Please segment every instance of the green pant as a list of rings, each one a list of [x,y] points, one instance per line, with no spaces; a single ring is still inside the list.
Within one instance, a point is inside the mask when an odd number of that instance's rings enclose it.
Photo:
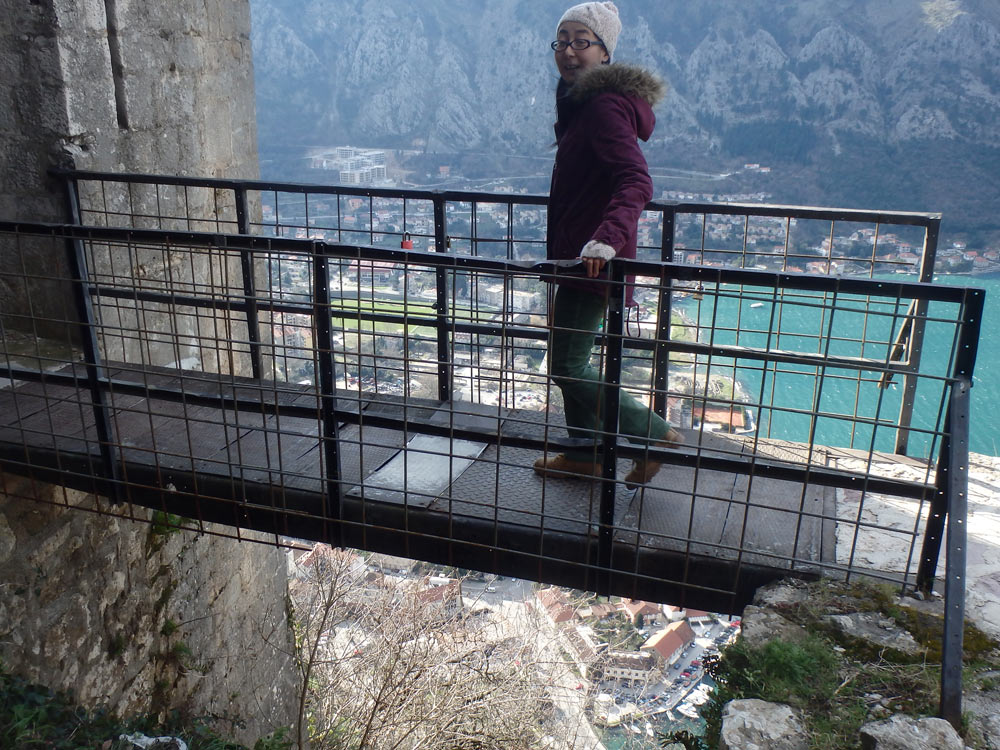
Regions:
[[[604,318],[606,307],[606,299],[585,291],[558,285],[553,305],[549,352],[550,372],[554,382],[562,391],[568,433],[571,438],[582,439],[596,443],[599,438],[595,432],[602,427],[602,392],[604,384],[601,373],[590,364],[595,335]],[[667,422],[624,390],[620,390],[619,433],[628,437],[631,442],[638,443],[656,442],[665,438],[670,428]],[[584,461],[594,460],[596,444],[594,448],[582,448],[567,452],[567,458]]]

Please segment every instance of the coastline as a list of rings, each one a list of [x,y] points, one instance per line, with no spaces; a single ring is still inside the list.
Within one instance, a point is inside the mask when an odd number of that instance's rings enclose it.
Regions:
[[[977,270],[962,272],[943,272],[939,273],[935,272],[934,278],[948,276],[946,277],[965,278],[977,278],[1000,279],[1000,265],[996,268]]]
[[[989,332],[1000,328],[1000,269],[959,274],[952,273],[935,275],[932,283],[980,288],[986,292],[986,301],[982,323],[982,332],[978,341],[971,396],[973,413],[970,425],[969,450],[986,456],[1000,456],[1000,442],[994,436],[987,414],[990,405],[1000,399],[1000,337],[990,336]],[[759,392],[760,384],[745,380],[746,371],[737,374],[734,384],[734,393],[752,394]],[[698,313],[693,300],[687,298],[673,308],[687,320],[697,317]],[[717,313],[719,320],[726,325],[737,312],[722,305]],[[927,342],[930,349],[936,351],[948,342]],[[757,424],[756,429],[768,430],[769,426],[766,420],[761,424]],[[710,316],[705,319],[705,326],[712,322]]]

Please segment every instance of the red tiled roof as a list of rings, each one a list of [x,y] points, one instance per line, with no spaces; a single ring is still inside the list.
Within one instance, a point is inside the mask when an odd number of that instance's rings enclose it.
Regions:
[[[590,607],[592,616],[601,619],[610,615],[617,611],[617,609],[614,605],[601,603],[603,604],[595,604]]]
[[[742,429],[745,425],[745,413],[744,409],[733,406],[734,407],[713,407],[697,408],[693,409],[693,414],[701,418],[702,421],[720,424],[729,424],[734,427]]]
[[[679,650],[695,639],[695,635],[689,624],[685,621],[680,621],[671,624],[656,633],[640,647],[645,650],[655,650],[663,659],[669,659]]]
[[[574,611],[566,599],[564,592],[556,588],[550,588],[539,591],[537,595],[538,600],[555,623],[560,623],[573,619],[574,615]]]
[[[624,608],[628,613],[634,617],[638,615],[657,614],[661,611],[658,605],[653,604],[640,600],[635,600],[625,599],[623,602]]]
[[[424,589],[417,594],[417,599],[424,603],[439,602],[457,598],[460,594],[460,586],[458,580],[453,580],[447,584],[439,586],[430,586]]]

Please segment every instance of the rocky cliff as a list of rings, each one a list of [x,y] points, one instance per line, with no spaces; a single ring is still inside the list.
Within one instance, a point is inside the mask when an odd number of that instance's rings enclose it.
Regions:
[[[1000,698],[996,681],[998,658],[997,642],[967,621],[963,644],[962,736],[947,721],[934,717],[939,708],[941,636],[944,610],[941,600],[921,601],[899,596],[896,587],[858,579],[849,584],[824,580],[811,583],[789,580],[759,589],[754,604],[744,610],[741,637],[707,667],[719,685],[700,713],[707,723],[705,743],[686,736],[686,744],[665,745],[670,750],[697,747],[725,750],[805,750],[809,748],[883,750],[995,750],[1000,744],[1000,722],[996,721]]]
[[[685,3],[638,0],[619,3],[624,25],[615,58],[649,66],[669,81],[671,93],[658,109],[659,126],[646,152],[652,164],[727,169],[751,160],[780,168],[764,187],[781,200],[946,211],[983,226],[996,226],[994,201],[983,204],[980,193],[998,181],[1000,161],[1000,5],[983,0],[790,1],[737,0]],[[278,3],[256,0],[251,4],[261,150],[294,143],[360,143],[395,147],[426,142],[428,150],[545,154],[550,143],[555,75],[548,44],[565,3],[548,0],[493,0],[488,3],[288,0]],[[942,195],[944,184],[971,186],[954,196]]]

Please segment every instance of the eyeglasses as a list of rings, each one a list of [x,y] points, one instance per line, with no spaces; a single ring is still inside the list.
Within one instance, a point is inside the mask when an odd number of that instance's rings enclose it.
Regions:
[[[600,41],[593,41],[586,39],[578,39],[570,41],[562,40],[553,41],[550,46],[555,51],[560,52],[565,51],[566,47],[571,47],[576,51],[581,51],[586,49],[593,45],[604,47],[606,46]]]

